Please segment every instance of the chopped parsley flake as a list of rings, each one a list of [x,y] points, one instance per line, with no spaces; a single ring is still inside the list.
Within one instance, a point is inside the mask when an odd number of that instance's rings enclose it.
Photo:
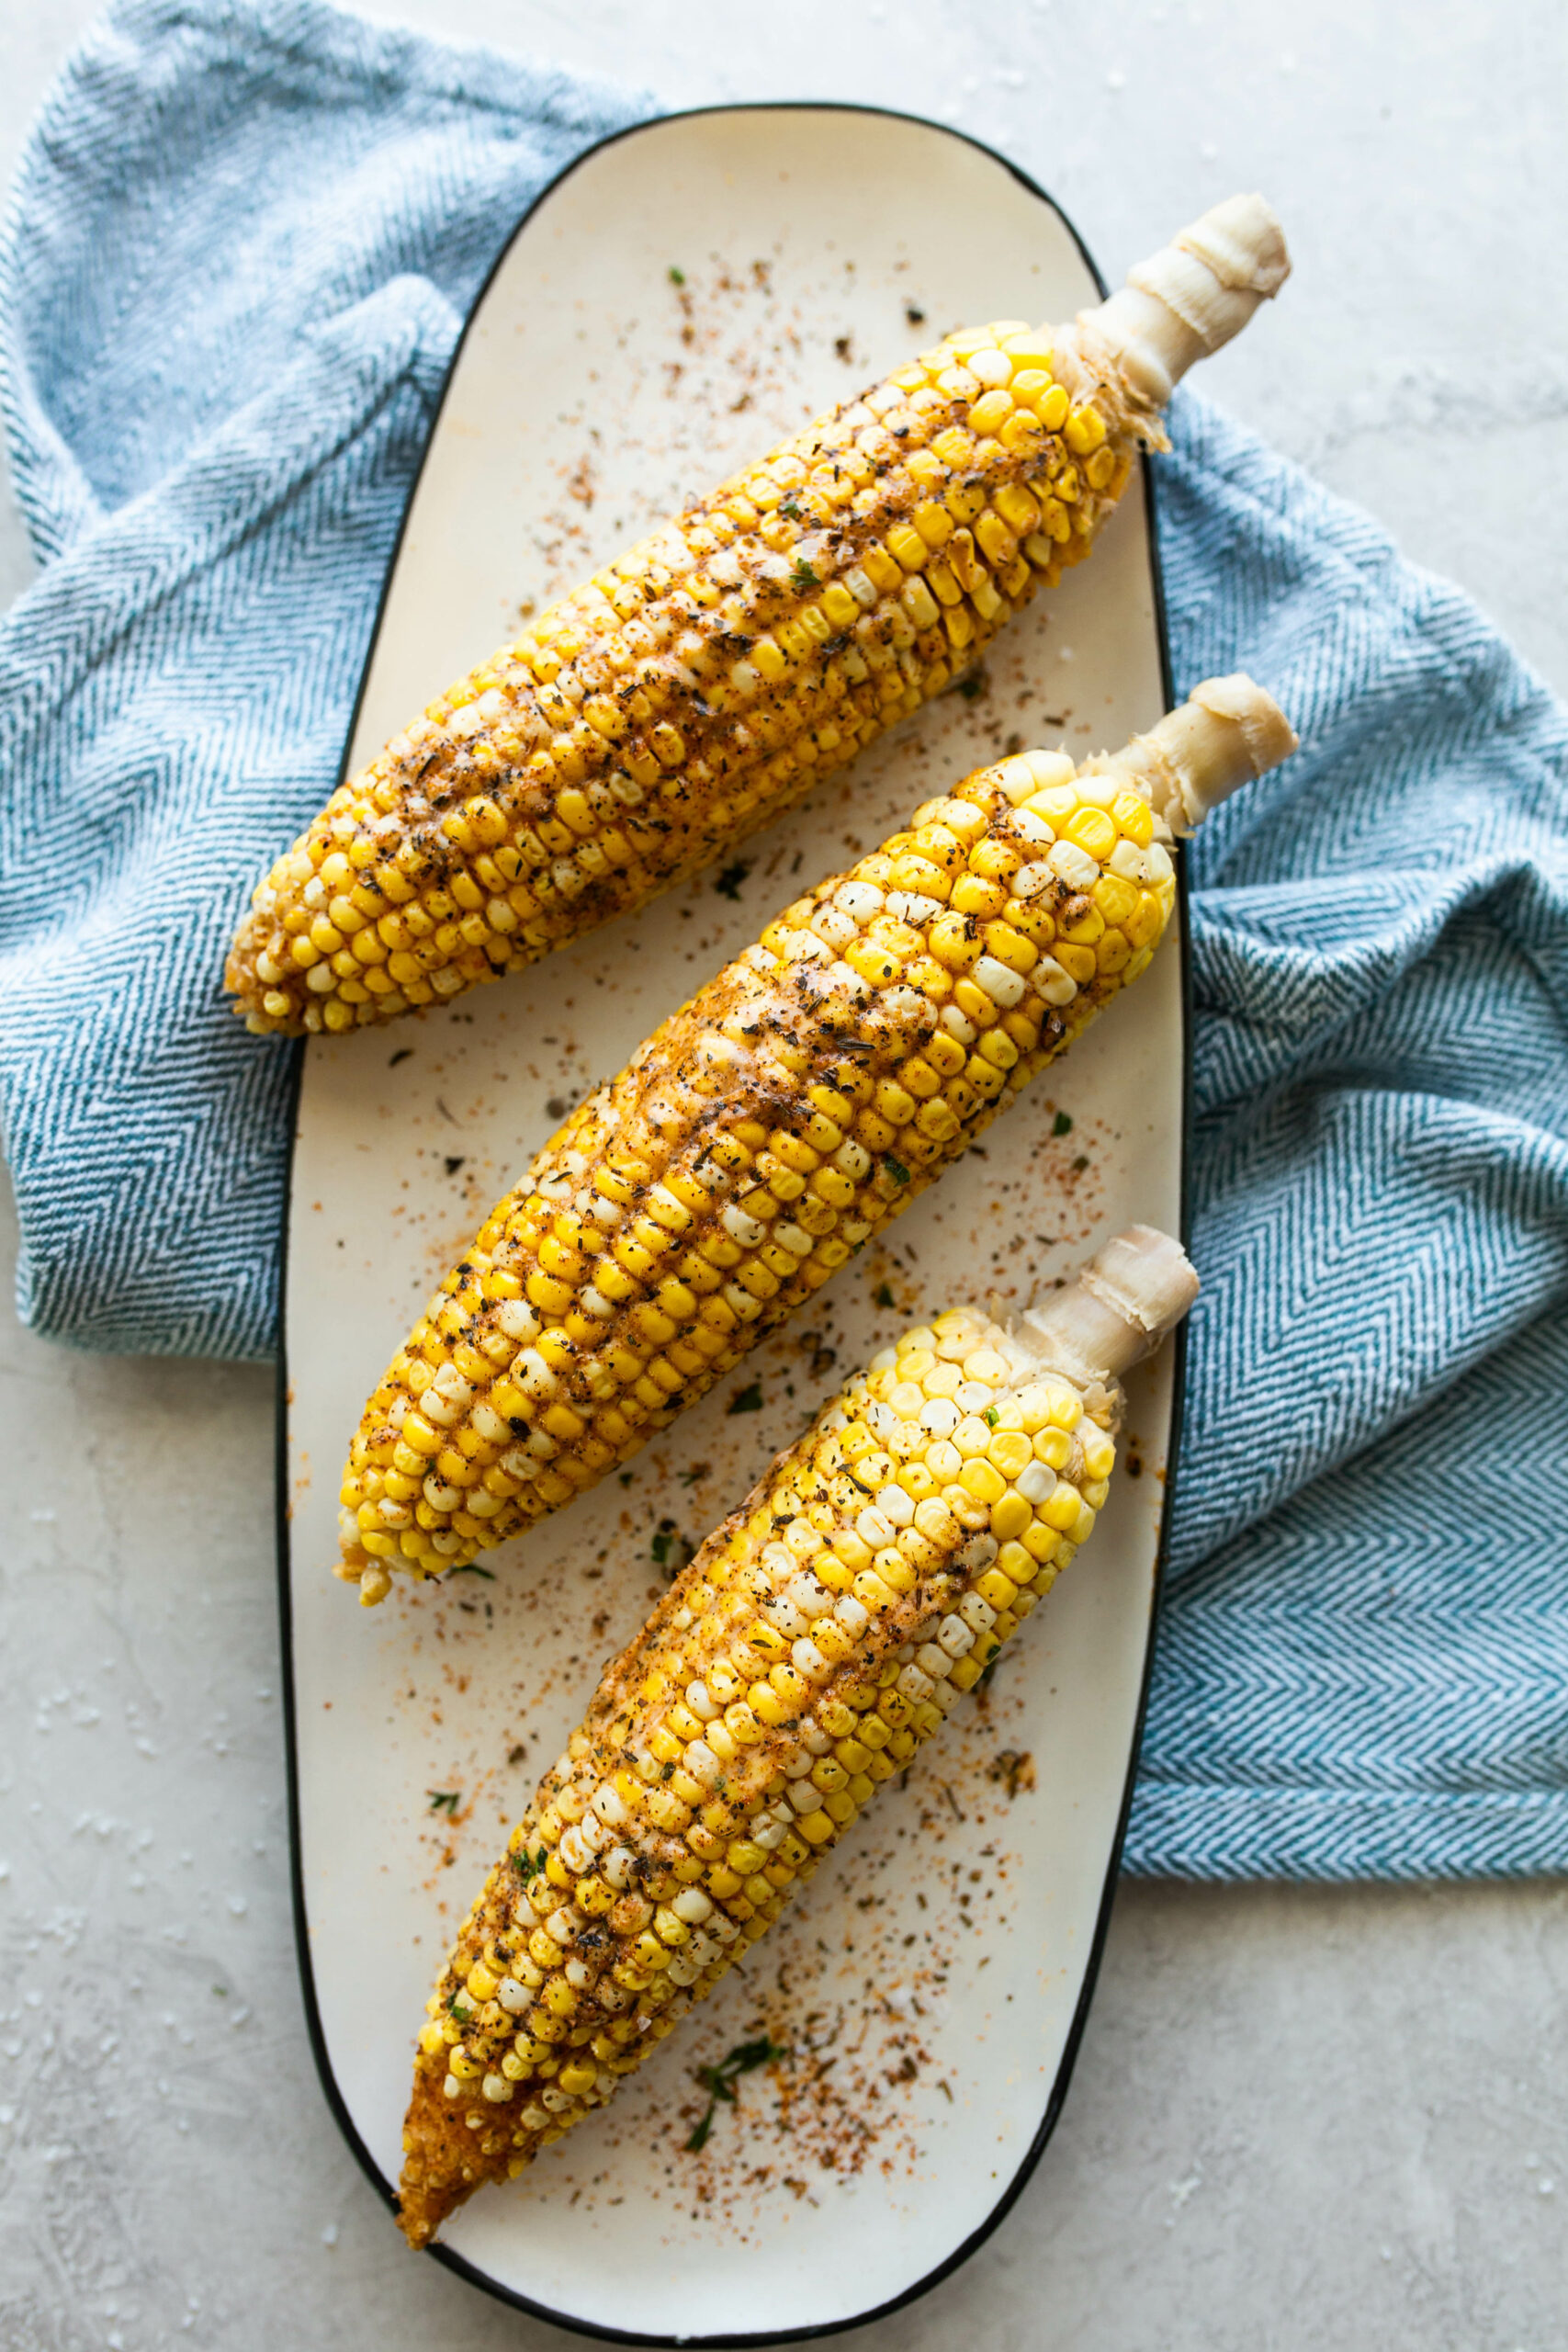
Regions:
[[[671,1578],[678,1575],[694,1555],[695,1547],[678,1529],[673,1519],[666,1518],[659,1522],[650,1545],[652,1561]]]
[[[696,2079],[709,2094],[708,2108],[684,2144],[687,2152],[699,2153],[706,2144],[719,2103],[737,2104],[735,2086],[740,2075],[787,2056],[790,2052],[765,2037],[735,2047],[719,2064],[696,2068]]]

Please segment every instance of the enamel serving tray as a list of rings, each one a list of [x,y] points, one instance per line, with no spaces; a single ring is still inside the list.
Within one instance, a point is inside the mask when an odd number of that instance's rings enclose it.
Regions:
[[[1171,935],[1145,978],[953,1173],[624,1475],[468,1572],[366,1612],[333,1574],[339,1467],[364,1399],[442,1273],[566,1109],[807,884],[864,851],[963,773],[1020,745],[1116,746],[1167,706],[1163,640],[1147,483],[1134,481],[1094,557],[1004,635],[974,694],[948,694],[713,873],[532,969],[438,1012],[303,1052],[288,1230],[282,1570],[300,1955],[317,2056],[333,2109],[373,2181],[389,2197],[422,2007],[446,1945],[535,1781],[558,1752],[604,1658],[633,1633],[662,1580],[846,1375],[913,1319],[991,1293],[1018,1305],[1134,1217],[1181,1230],[1185,1040],[1182,941]],[[1147,1672],[1179,1359],[1171,1348],[1133,1387],[1126,1455],[1090,1549],[1011,1645],[990,1687],[879,1802],[774,1931],[616,2099],[505,2189],[487,2189],[448,2224],[436,2257],[492,2292],[570,2328],[626,2341],[761,2342],[844,2329],[920,2292],[978,2245],[1020,2191],[1057,2116],[1082,2029],[1114,1881]],[[348,757],[353,767],[539,605],[788,430],[964,322],[1068,317],[1099,291],[1077,237],[1048,198],[998,158],[944,128],[872,111],[812,106],[717,109],[660,120],[594,148],[533,206],[488,282],[456,358],[388,584]],[[686,2148],[708,2102],[695,2073],[763,2035],[789,2056],[741,2076],[698,2152]]]

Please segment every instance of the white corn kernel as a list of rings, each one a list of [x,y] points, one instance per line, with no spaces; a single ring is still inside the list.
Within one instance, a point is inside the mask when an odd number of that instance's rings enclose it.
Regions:
[[[919,1702],[930,1698],[935,1686],[932,1680],[917,1664],[911,1662],[901,1668],[896,1687],[902,1695],[913,1702]]]
[[[1079,799],[1083,804],[1109,810],[1123,786],[1122,778],[1101,775],[1079,774],[1077,786]]]
[[[1124,838],[1118,841],[1105,863],[1105,870],[1137,885],[1143,885],[1152,878],[1148,854],[1130,840]]]
[[[1077,992],[1077,984],[1054,956],[1043,956],[1035,966],[1031,975],[1031,982],[1044,1001],[1052,1006],[1060,1006],[1071,1001]]]
[[[1034,776],[1027,760],[1022,757],[1014,757],[1003,761],[989,772],[997,786],[1015,807],[1036,788]]]
[[[1091,889],[1101,876],[1099,863],[1075,843],[1065,840],[1058,840],[1050,851],[1046,861],[1055,875],[1076,891]]]
[[[624,1826],[629,1818],[626,1804],[618,1791],[609,1781],[602,1781],[594,1791],[590,1802],[593,1810],[608,1827],[616,1828]]]
[[[975,1634],[958,1616],[949,1615],[943,1619],[938,1630],[937,1640],[952,1659],[955,1659],[967,1654],[974,1645]]]
[[[1056,1479],[1054,1472],[1040,1461],[1032,1461],[1020,1472],[1014,1482],[1018,1490],[1028,1502],[1037,1506],[1044,1501],[1055,1489]]]
[[[971,979],[998,1003],[1010,1010],[1022,999],[1025,985],[1023,978],[1010,967],[988,956],[981,956],[971,971]]]
[[[894,892],[888,895],[887,907],[890,915],[916,929],[922,929],[944,911],[942,902],[920,893]]]
[[[590,1805],[581,1821],[576,1825],[580,1838],[591,1855],[596,1856],[603,1851],[610,1841],[610,1833]]]
[[[530,1397],[541,1401],[553,1397],[558,1387],[558,1378],[536,1349],[525,1349],[513,1368],[513,1375]]]
[[[1011,829],[1018,838],[1035,847],[1048,847],[1056,838],[1054,827],[1033,808],[1021,808],[1015,811],[1011,822]]]
[[[1023,754],[1034,773],[1036,790],[1045,790],[1061,787],[1072,784],[1077,774],[1076,763],[1064,752],[1055,752],[1035,750]]]
[[[592,1858],[592,1853],[583,1841],[576,1825],[570,1825],[562,1832],[558,1850],[566,1868],[575,1875],[581,1875],[591,1868]]]
[[[996,1622],[996,1613],[978,1593],[971,1591],[964,1595],[959,1603],[958,1613],[976,1634],[989,1631]]]
[[[522,1299],[507,1299],[496,1306],[494,1318],[498,1329],[509,1338],[523,1343],[536,1339],[540,1329],[540,1320],[527,1302]]]
[[[852,916],[829,904],[817,909],[811,920],[810,929],[834,951],[841,950],[858,937],[859,926]]]
[[[901,1486],[890,1484],[878,1490],[875,1498],[875,1507],[896,1529],[913,1523],[915,1512],[914,1500]]]

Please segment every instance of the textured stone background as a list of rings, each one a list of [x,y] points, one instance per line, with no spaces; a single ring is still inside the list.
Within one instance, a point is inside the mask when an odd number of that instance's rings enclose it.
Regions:
[[[77,1358],[6,1326],[0,1333],[0,1642],[6,1660],[0,1773],[0,2352],[154,2351],[186,2340],[231,2352],[400,2352],[437,2340],[449,2352],[565,2342],[405,2255],[339,2139],[315,2082],[296,1984],[288,1900],[272,1555],[272,1390],[262,1372]],[[686,0],[405,0],[388,16],[595,67],[682,99],[812,95],[871,100],[949,118],[1013,155],[1064,202],[1110,273],[1233,187],[1264,187],[1288,223],[1298,276],[1262,329],[1205,370],[1204,388],[1386,522],[1411,554],[1463,582],[1562,692],[1568,684],[1568,317],[1561,297],[1568,189],[1561,142],[1568,17],[1556,0],[1325,0],[1310,15],[1284,0],[1168,6],[802,0],[784,9]],[[980,2259],[912,2312],[845,2344],[1039,2352],[1558,2352],[1568,2332],[1568,1935],[1562,1885],[1413,1891],[1132,1886],[1123,1889],[1066,2117],[1021,2203]],[[0,164],[91,8],[78,0],[12,0],[0,17]],[[25,587],[31,564],[11,513],[0,514],[0,601]]]

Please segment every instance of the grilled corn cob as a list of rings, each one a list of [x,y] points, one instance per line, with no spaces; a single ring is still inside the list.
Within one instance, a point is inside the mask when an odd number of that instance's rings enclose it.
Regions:
[[[1176,1241],[1134,1227],[1013,1332],[963,1310],[910,1331],[845,1390],[699,1551],[636,1640],[607,1668],[585,1717],[516,1828],[448,1956],[422,2030],[406,2132],[400,2223],[416,2245],[478,2185],[511,2176],[603,2100],[765,1929],[885,1780],[899,1772],[1050,1586],[1092,1528],[1113,1463],[1117,1375],[1157,1343],[1191,1304],[1197,1278]]]
[[[226,983],[255,1032],[344,1031],[456,996],[644,901],[782,808],[970,665],[1010,613],[1083,555],[1122,490],[1140,444],[1163,445],[1158,414],[1176,378],[1236,333],[1290,267],[1277,221],[1258,197],[1222,204],[1130,277],[1126,289],[1058,333],[1011,321],[956,334],[802,432],[596,575],[436,699],[365,769],[348,780],[258,888],[230,955]]]
[[[1175,899],[1166,838],[1295,744],[1283,715],[1249,679],[1213,681],[1113,759],[1032,752],[976,772],[873,854],[799,900],[642,1046],[621,1077],[581,1105],[491,1216],[373,1394],[354,1441],[342,1495],[343,1574],[370,1604],[385,1596],[393,1568],[428,1576],[462,1564],[585,1489],[696,1398],[964,1149],[1006,1102],[1149,963]]]

